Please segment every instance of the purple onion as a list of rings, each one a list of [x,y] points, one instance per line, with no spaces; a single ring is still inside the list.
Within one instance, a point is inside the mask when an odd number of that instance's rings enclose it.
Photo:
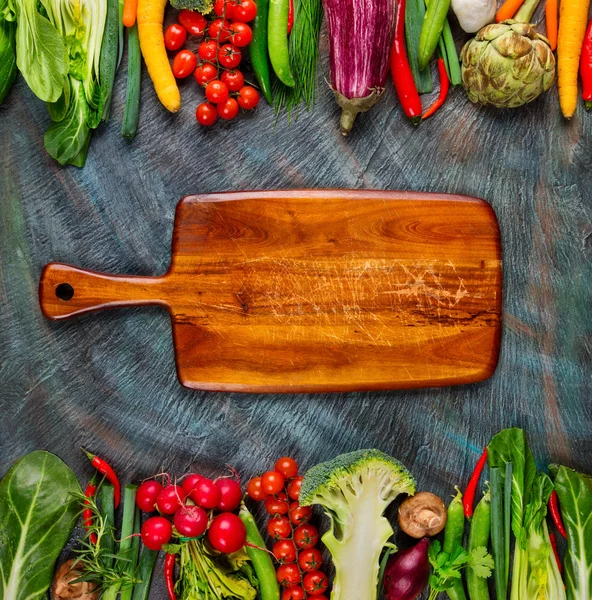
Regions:
[[[384,575],[384,588],[386,600],[413,600],[419,596],[425,588],[429,580],[430,568],[428,557],[428,550],[431,540],[426,536],[413,547],[398,552],[389,559]]]
[[[331,78],[332,85],[338,105],[342,108],[341,127],[343,135],[347,135],[351,130],[357,114],[369,110],[382,95],[388,72],[390,52],[394,35],[396,8],[396,0],[323,0],[329,37]]]

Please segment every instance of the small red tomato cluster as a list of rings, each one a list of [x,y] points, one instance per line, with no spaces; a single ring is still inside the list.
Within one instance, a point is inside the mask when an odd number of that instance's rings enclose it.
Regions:
[[[252,29],[247,23],[255,18],[258,9],[254,0],[216,0],[214,7],[214,15],[209,22],[203,14],[188,10],[181,10],[178,14],[178,21],[167,28],[164,35],[165,45],[168,50],[177,52],[173,60],[172,70],[175,78],[185,78],[193,74],[198,84],[205,89],[206,102],[199,104],[196,111],[196,118],[199,123],[206,126],[213,125],[219,117],[225,120],[235,119],[240,107],[248,110],[256,107],[259,101],[259,92],[253,87],[245,84],[245,79],[238,67],[242,59],[242,49],[246,48],[252,39]],[[197,54],[189,49],[181,49],[185,43],[188,35],[203,39],[197,48]]]
[[[142,524],[141,537],[144,545],[151,550],[161,550],[163,545],[168,544],[173,536],[186,539],[197,538],[207,533],[211,546],[220,552],[229,554],[237,551],[244,546],[246,539],[246,529],[242,521],[234,512],[240,505],[242,494],[241,486],[236,480],[229,478],[211,479],[192,473],[184,477],[180,485],[169,483],[165,486],[154,479],[144,481],[138,488],[136,495],[136,503],[143,512],[148,513],[158,512],[159,516],[151,516]]]
[[[276,572],[278,581],[283,586],[282,600],[304,600],[309,596],[315,597],[311,600],[327,600],[324,594],[328,586],[328,578],[319,568],[322,563],[322,554],[315,546],[319,538],[317,527],[309,523],[312,516],[312,508],[301,506],[298,501],[303,477],[298,475],[298,465],[291,457],[282,457],[276,463],[274,469],[250,480],[247,487],[247,493],[252,499],[265,502],[265,508],[270,516],[267,527],[267,533],[275,540],[272,551],[279,564]]]

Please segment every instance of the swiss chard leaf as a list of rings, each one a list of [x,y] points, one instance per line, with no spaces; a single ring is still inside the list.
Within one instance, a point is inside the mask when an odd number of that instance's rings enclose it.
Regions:
[[[592,596],[592,477],[577,472],[564,466],[550,468],[552,473],[556,473],[554,484],[559,500],[563,520],[567,533],[567,550],[564,563],[568,600],[589,600]]]
[[[17,72],[16,59],[16,23],[5,20],[2,10],[2,4],[0,1],[0,105],[4,100],[9,92],[16,77]]]
[[[73,494],[82,492],[72,471],[57,457],[47,452],[39,451],[28,454],[19,460],[9,471],[0,483],[0,598],[7,600],[39,600],[44,596],[51,582],[55,561],[69,538],[79,510]]]

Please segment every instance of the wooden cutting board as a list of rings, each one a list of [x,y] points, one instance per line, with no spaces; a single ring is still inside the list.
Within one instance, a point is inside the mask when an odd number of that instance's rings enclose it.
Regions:
[[[501,322],[501,246],[496,216],[487,202],[469,197],[389,191],[295,190],[212,194],[186,197],[177,205],[170,270],[161,277],[116,276],[88,271],[55,262],[44,267],[40,284],[40,303],[45,316],[56,321],[102,308],[155,304],[165,307],[171,315],[178,375],[182,384],[193,389],[257,392],[298,392],[404,388],[458,384],[480,381],[492,375],[498,359]]]

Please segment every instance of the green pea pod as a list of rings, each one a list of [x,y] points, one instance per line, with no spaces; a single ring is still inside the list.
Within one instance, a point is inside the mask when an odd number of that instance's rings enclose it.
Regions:
[[[251,65],[261,91],[270,105],[273,101],[270,76],[268,49],[268,24],[269,0],[257,0],[257,14],[252,24],[252,40],[249,46],[249,53]]]
[[[490,492],[487,491],[475,509],[470,528],[468,542],[468,553],[481,546],[487,548],[489,544],[490,534],[491,505]],[[489,600],[488,578],[477,577],[472,567],[468,566],[465,573],[468,593],[470,600]]]
[[[427,5],[427,9],[422,27],[420,36],[419,55],[419,66],[420,70],[424,69],[428,66],[429,62],[435,51],[446,20],[448,11],[450,7],[451,0],[430,0]]]
[[[464,522],[465,518],[461,491],[457,489],[457,494],[450,503],[447,510],[447,519],[444,534],[443,552],[447,553],[448,555],[452,554],[455,549],[463,544]],[[446,592],[450,600],[466,600],[463,584],[461,579],[455,579],[451,588],[447,589]]]
[[[295,87],[295,81],[291,71],[290,64],[287,29],[288,25],[289,0],[270,0],[269,4],[268,25],[268,48],[270,60],[274,70],[280,81],[289,87]]]

